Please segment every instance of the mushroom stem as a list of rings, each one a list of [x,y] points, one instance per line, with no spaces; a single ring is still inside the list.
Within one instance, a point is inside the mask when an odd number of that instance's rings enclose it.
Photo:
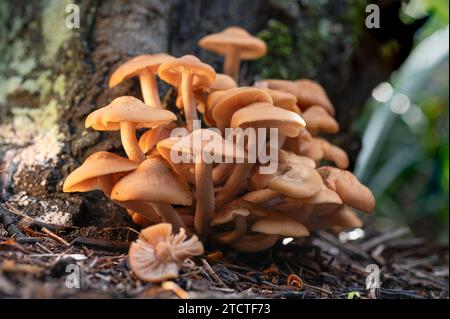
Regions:
[[[195,103],[195,99],[193,94],[192,87],[193,75],[188,71],[182,73],[182,81],[181,86],[182,98],[184,110],[186,121],[187,128],[191,133],[193,129],[193,121],[198,119],[198,117]]]
[[[216,206],[220,206],[225,204],[231,201],[243,188],[247,186],[246,180],[247,180],[249,172],[250,172],[254,164],[255,163],[239,163],[241,164],[236,164],[234,168],[232,173],[225,184],[222,190],[217,194],[216,201]]]
[[[245,216],[236,216],[235,221],[235,233],[234,240],[236,240],[243,236],[247,231],[247,217]]]
[[[236,46],[231,46],[226,55],[225,54],[224,68],[223,66],[224,73],[228,75],[234,79],[237,82],[239,74],[240,62],[240,49]]]
[[[207,164],[201,158],[200,161],[195,164],[196,195],[196,207],[194,223],[194,229],[200,238],[205,238],[208,234],[209,227],[211,219],[212,219],[215,207],[214,188],[212,176],[212,164]]]
[[[118,201],[113,201],[117,204],[125,208],[141,215],[146,218],[146,219],[152,223],[159,223],[160,221],[158,215],[150,204],[145,202],[135,201],[126,201],[122,202]]]
[[[228,178],[232,171],[233,165],[232,163],[220,163],[213,169],[212,174],[214,183],[217,185],[221,184]]]
[[[136,136],[136,125],[131,122],[125,121],[120,123],[121,137],[122,144],[129,159],[136,162],[143,162],[146,158],[144,154],[140,148]]]
[[[143,97],[144,103],[153,107],[162,108],[159,95],[156,79],[155,75],[150,72],[142,72],[139,77],[140,80],[141,90]]]
[[[187,230],[187,228],[175,209],[169,204],[152,202],[151,204],[155,210],[161,217],[164,222],[172,224],[173,228],[173,233],[175,234],[179,232],[180,228],[185,228],[183,229]]]

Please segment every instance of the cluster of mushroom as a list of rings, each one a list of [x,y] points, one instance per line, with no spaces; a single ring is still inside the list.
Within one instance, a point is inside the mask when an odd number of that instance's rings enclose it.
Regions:
[[[311,231],[324,229],[338,231],[361,226],[361,221],[352,208],[371,213],[375,205],[374,197],[369,189],[360,183],[354,175],[346,170],[349,160],[344,150],[320,137],[320,133],[335,134],[340,128],[334,117],[335,111],[325,91],[318,83],[305,79],[295,81],[277,80],[266,80],[255,83],[253,87],[241,87],[237,85],[240,61],[256,59],[266,53],[266,43],[237,27],[230,27],[219,33],[209,35],[200,40],[199,45],[203,48],[224,56],[224,74],[216,73],[212,67],[189,54],[178,58],[166,54],[142,55],[127,61],[112,74],[109,85],[113,87],[132,77],[139,77],[144,102],[132,96],[123,96],[115,99],[110,104],[91,113],[86,120],[86,127],[102,131],[119,131],[127,159],[108,152],[94,153],[65,179],[64,192],[103,191],[108,198],[127,209],[134,222],[146,227],[163,223],[165,235],[150,239],[150,235],[140,236],[141,248],[133,246],[132,251],[141,253],[147,251],[144,245],[153,241],[152,255],[159,241],[164,242],[163,256],[187,256],[202,253],[203,249],[196,236],[204,243],[229,245],[240,251],[253,252],[268,249],[283,237],[307,237]],[[223,134],[225,128],[277,128],[279,133],[278,162],[276,173],[262,174],[260,168],[267,164],[249,162],[246,152],[237,152],[233,141],[227,140]],[[177,116],[161,104],[156,77],[175,87],[178,93],[176,104],[184,115],[184,124],[177,123]],[[207,142],[213,139],[219,143],[219,156],[235,158],[233,163],[207,163],[197,156]],[[171,156],[173,151],[193,158],[192,163],[176,163]],[[191,133],[183,137],[171,136],[172,129],[184,127]],[[201,117],[207,127],[216,127],[217,131],[196,127],[195,121]],[[188,237],[182,250],[177,248],[168,253],[165,249],[172,245],[179,245]],[[202,140],[196,149],[189,142],[194,139]],[[148,130],[137,139],[137,131],[144,128]],[[318,166],[324,161],[334,163],[334,166]]]

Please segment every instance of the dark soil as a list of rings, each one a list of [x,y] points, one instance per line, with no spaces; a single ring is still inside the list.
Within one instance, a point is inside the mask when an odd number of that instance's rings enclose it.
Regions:
[[[406,298],[411,299],[434,298],[448,298],[448,248],[433,245],[419,238],[412,237],[406,228],[383,233],[367,230],[364,239],[344,243],[329,233],[317,233],[309,238],[295,241],[285,245],[281,243],[267,251],[255,254],[242,254],[226,249],[208,249],[203,256],[184,262],[179,277],[173,281],[175,285],[145,283],[137,279],[130,269],[127,258],[127,252],[130,241],[136,238],[137,230],[130,228],[98,228],[94,227],[70,228],[41,223],[24,216],[12,206],[3,204],[0,208],[0,297],[37,298],[257,298],[385,298]],[[381,288],[375,290],[372,296],[366,290],[366,265],[375,264],[380,268]],[[79,289],[67,287],[73,269],[69,265],[77,265],[80,273],[81,285]],[[296,279],[288,282],[287,277],[294,274]]]

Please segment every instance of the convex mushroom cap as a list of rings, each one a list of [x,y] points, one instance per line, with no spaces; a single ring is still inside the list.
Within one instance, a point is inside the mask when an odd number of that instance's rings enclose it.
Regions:
[[[74,170],[66,179],[63,186],[63,192],[85,192],[95,190],[103,190],[109,198],[114,181],[113,175],[117,174],[130,172],[138,167],[137,163],[109,152],[102,151],[90,155],[81,166]]]
[[[232,117],[230,126],[233,128],[240,127],[244,128],[248,126],[262,128],[277,128],[280,135],[294,137],[298,135],[301,128],[305,127],[305,123],[301,116],[296,113],[279,108],[267,103],[254,103],[235,112]]]
[[[365,212],[372,212],[375,208],[375,199],[369,188],[359,182],[359,181],[351,172],[333,167],[329,166],[324,166],[317,169],[317,171],[321,176],[325,185],[336,192],[345,204]]]

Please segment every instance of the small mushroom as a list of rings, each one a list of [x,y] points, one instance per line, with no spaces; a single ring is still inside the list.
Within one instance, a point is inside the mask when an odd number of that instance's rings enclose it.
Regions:
[[[269,188],[264,188],[252,191],[245,194],[241,197],[242,199],[252,203],[259,204],[265,203],[277,198],[280,196],[280,193]]]
[[[305,110],[310,107],[316,105],[323,107],[330,115],[335,116],[335,110],[326,93],[325,89],[318,83],[308,79],[299,79],[294,82],[297,87],[298,91],[297,96],[297,103],[302,110]]]
[[[309,142],[303,144],[300,148],[299,153],[312,159],[317,162],[322,160],[326,160],[334,162],[338,168],[345,169],[349,166],[350,162],[347,154],[344,150],[337,146],[329,143],[326,139],[320,138],[315,137]]]
[[[273,105],[284,109],[290,111],[300,114],[301,112],[297,105],[297,99],[295,95],[285,92],[277,90],[267,88],[262,90],[266,91],[270,95],[273,101]]]
[[[121,141],[127,155],[132,161],[141,162],[145,160],[145,156],[139,147],[136,135],[136,128],[141,128],[145,127],[150,128],[160,125],[164,125],[176,120],[176,115],[167,110],[155,108],[150,108],[138,99],[131,96],[123,96],[115,99],[108,105],[93,112],[86,118],[85,124],[86,128],[92,127],[93,129],[103,131],[111,131],[120,130],[121,134]]]
[[[236,82],[238,78],[240,63],[241,60],[254,60],[266,54],[267,48],[265,42],[258,38],[251,35],[245,30],[235,26],[227,28],[221,32],[204,36],[199,42],[199,46],[206,50],[211,51],[217,54],[225,57],[224,65],[223,69],[225,74],[230,75]]]
[[[175,58],[165,53],[159,53],[161,54],[147,55],[143,55],[137,56],[129,60],[117,68],[110,77],[109,87],[113,87],[126,80],[135,76],[139,76],[139,77],[144,103],[153,107],[162,108],[161,104],[155,75],[159,66],[163,63]]]
[[[207,87],[216,79],[216,74],[213,68],[207,64],[201,62],[197,57],[190,55],[187,55],[167,62],[160,65],[158,72],[159,77],[166,82],[176,87],[180,88],[186,120],[186,124],[189,131],[192,132],[193,128],[193,121],[198,119],[195,100],[193,91],[197,88]]]
[[[250,204],[242,200],[236,200],[231,202],[221,209],[215,212],[214,217],[211,221],[211,226],[215,226],[225,224],[234,221],[235,225],[235,230],[218,234],[215,236],[218,241],[229,244],[235,241],[242,236],[247,232],[247,218],[250,214],[249,207],[250,209]]]
[[[212,93],[218,91],[223,91],[238,87],[237,86],[236,82],[230,77],[228,75],[217,73],[216,78],[207,88],[203,89],[196,90],[194,93],[196,99],[198,103],[197,107],[200,112],[205,114],[206,108],[206,104],[208,96]]]
[[[301,114],[307,125],[308,130],[312,135],[316,135],[320,132],[328,133],[330,134],[334,134],[338,133],[339,129],[339,125],[337,121],[323,108],[319,106],[311,106],[305,111]]]
[[[194,157],[195,166],[196,204],[195,220],[194,225],[196,231],[200,238],[204,238],[208,234],[209,224],[213,215],[215,207],[214,188],[212,173],[213,166],[213,162],[205,161],[205,156],[207,152],[212,156],[234,158],[239,158],[239,160],[244,160],[246,154],[241,154],[239,149],[235,147],[233,143],[223,139],[221,135],[212,130],[206,129],[198,129],[185,137],[177,139],[171,147],[171,151],[182,152],[186,153]]]
[[[138,241],[132,243],[129,250],[129,260],[131,268],[137,277],[143,281],[154,282],[159,282],[168,279],[178,277],[179,268],[186,258],[203,254],[204,250],[203,246],[196,236],[193,236],[188,239],[184,229],[182,227],[176,235],[172,234],[172,225],[165,223],[161,223],[141,230]]]
[[[165,139],[170,137],[172,129],[176,127],[176,125],[170,125],[165,126],[161,126],[154,128],[147,131],[141,136],[138,143],[140,148],[144,154],[150,153],[156,146],[159,142]]]
[[[302,224],[287,216],[280,213],[278,214],[271,214],[256,221],[251,227],[251,231],[272,235],[278,235],[292,237],[302,237],[309,236],[309,232],[307,228]]]
[[[343,229],[359,228],[363,226],[362,221],[358,217],[353,210],[346,205],[342,205],[333,211],[325,215],[321,215],[313,217],[305,221],[304,223],[307,228],[312,231],[325,230],[338,228]]]
[[[234,113],[254,103],[258,102],[271,104],[273,103],[272,99],[268,93],[260,89],[252,87],[240,87],[225,91],[223,95],[216,101],[211,111],[212,118],[219,129],[224,130],[222,129],[229,126]]]
[[[111,196],[113,200],[123,201],[140,201],[149,203],[165,222],[171,223],[177,232],[180,228],[186,228],[183,222],[177,212],[171,205],[179,205],[190,206],[192,203],[192,195],[187,183],[173,175],[162,158],[155,157],[144,160],[138,167],[138,168],[118,181],[112,189]]]
[[[344,203],[352,207],[368,213],[372,212],[375,208],[375,199],[369,188],[360,183],[358,179],[351,172],[333,167],[329,166],[324,166],[317,169],[317,171],[321,176],[325,185],[337,193]]]
[[[90,155],[82,165],[71,173],[65,180],[63,188],[63,192],[86,192],[96,190],[102,190],[106,196],[110,199],[113,186],[121,176],[134,170],[138,167],[137,163],[109,152],[102,151]],[[144,215],[147,220],[154,223],[159,221],[157,214],[148,204],[134,201],[124,202],[115,201],[117,204],[130,210]]]
[[[235,242],[231,244],[233,248],[238,251],[245,252],[257,252],[265,250],[270,248],[275,245],[280,238],[280,235],[270,235],[258,233],[254,233],[252,234],[248,234],[243,236]]]
[[[290,197],[301,199],[311,197],[317,194],[320,190],[323,183],[321,177],[313,168],[303,165],[297,165],[296,167],[289,170],[283,174],[275,177],[268,184],[269,188]]]

